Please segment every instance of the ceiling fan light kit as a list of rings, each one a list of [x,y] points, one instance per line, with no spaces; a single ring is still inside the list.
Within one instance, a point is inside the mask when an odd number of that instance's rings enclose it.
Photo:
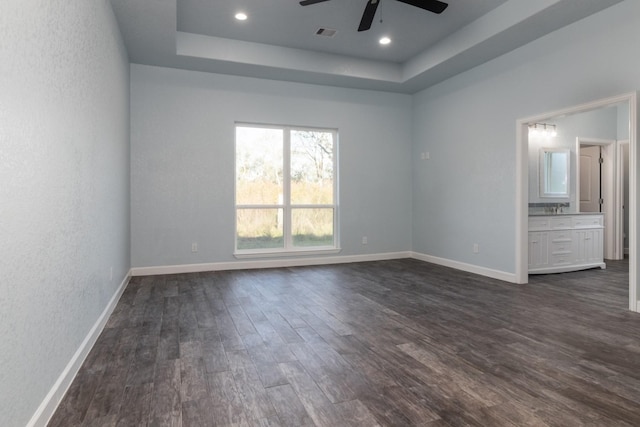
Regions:
[[[397,1],[426,10],[433,13],[440,14],[447,8],[448,4],[437,0],[397,0]],[[376,11],[381,0],[368,0],[359,25],[358,30],[359,32],[368,30],[370,29],[374,19]],[[330,0],[303,0],[298,3],[303,6],[313,5],[314,4],[328,1]]]

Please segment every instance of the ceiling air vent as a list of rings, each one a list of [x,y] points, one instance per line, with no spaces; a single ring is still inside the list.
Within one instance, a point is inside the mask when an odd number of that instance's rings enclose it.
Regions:
[[[318,35],[322,36],[331,37],[335,35],[337,31],[336,29],[322,28],[322,27],[318,29],[315,34]]]

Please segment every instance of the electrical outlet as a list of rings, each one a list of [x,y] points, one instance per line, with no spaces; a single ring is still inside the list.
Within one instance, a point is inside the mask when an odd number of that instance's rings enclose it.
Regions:
[[[363,236],[362,239],[362,245],[366,245],[368,244],[368,240],[367,236]]]
[[[478,243],[474,243],[473,246],[473,253],[478,254],[479,252],[479,245]]]
[[[192,248],[191,249],[192,253],[194,253],[198,252],[198,244],[197,242],[193,242],[192,244]]]

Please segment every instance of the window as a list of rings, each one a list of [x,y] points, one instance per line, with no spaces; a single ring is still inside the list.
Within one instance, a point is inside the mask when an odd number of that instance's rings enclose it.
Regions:
[[[236,249],[236,254],[249,254],[337,249],[337,208],[336,147],[337,134],[335,130],[236,124]]]

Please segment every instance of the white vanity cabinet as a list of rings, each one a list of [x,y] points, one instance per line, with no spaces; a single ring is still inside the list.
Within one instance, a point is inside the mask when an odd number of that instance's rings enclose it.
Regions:
[[[529,255],[528,270],[529,274],[538,274],[566,272],[598,267],[606,268],[603,258],[604,240],[603,241],[604,224],[603,214],[595,213],[582,214],[542,215],[529,216],[528,251]]]

